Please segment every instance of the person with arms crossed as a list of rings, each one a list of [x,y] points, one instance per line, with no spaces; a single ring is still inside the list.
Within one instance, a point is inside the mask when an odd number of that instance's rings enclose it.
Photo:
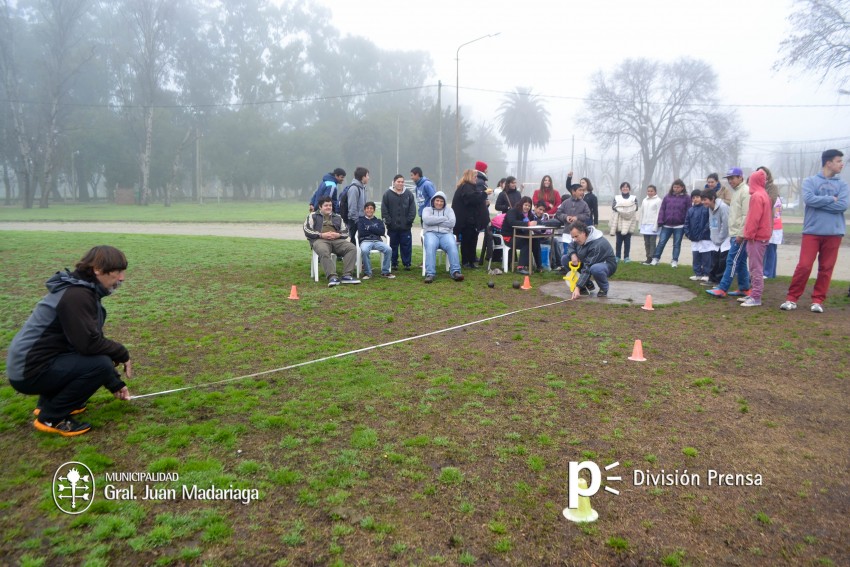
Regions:
[[[400,173],[394,177],[392,187],[385,192],[382,199],[381,214],[386,227],[389,240],[389,245],[392,251],[392,270],[398,270],[399,254],[405,270],[410,270],[412,261],[412,238],[411,229],[417,213],[415,196],[404,188],[404,178]]]
[[[804,180],[802,190],[805,207],[802,239],[799,261],[793,275],[785,301],[779,308],[785,311],[796,310],[798,300],[805,290],[815,259],[818,261],[818,272],[812,295],[811,311],[815,313],[823,313],[823,303],[826,298],[839,248],[846,229],[844,214],[850,203],[850,196],[847,183],[840,179],[839,175],[843,168],[843,153],[835,148],[822,152],[822,172]]]

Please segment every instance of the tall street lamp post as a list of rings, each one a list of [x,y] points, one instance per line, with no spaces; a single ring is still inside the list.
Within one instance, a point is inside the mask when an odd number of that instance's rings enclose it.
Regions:
[[[486,38],[498,36],[500,32],[492,34],[488,34],[477,38],[462,44],[456,49],[456,149],[455,153],[456,161],[456,173],[455,180],[459,179],[459,145],[460,123],[459,94],[459,53],[461,48],[465,46]]]

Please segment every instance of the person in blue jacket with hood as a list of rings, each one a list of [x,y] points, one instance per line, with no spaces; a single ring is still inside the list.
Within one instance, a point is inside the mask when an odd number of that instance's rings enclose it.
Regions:
[[[310,212],[314,212],[318,210],[318,201],[321,197],[330,196],[332,200],[334,213],[338,213],[338,197],[337,192],[338,186],[344,182],[346,175],[345,169],[337,168],[331,172],[324,175],[319,185],[313,195],[310,201]]]
[[[702,191],[696,189],[691,192],[692,205],[687,211],[684,228],[685,234],[691,242],[692,256],[692,266],[694,275],[688,278],[692,281],[708,281],[712,266],[713,256],[712,252],[716,249],[711,240],[709,217],[709,212],[707,208],[702,206]]]

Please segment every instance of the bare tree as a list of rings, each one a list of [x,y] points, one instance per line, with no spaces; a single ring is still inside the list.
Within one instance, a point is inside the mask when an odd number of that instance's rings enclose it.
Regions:
[[[124,48],[124,53],[116,53],[111,63],[119,82],[118,95],[131,114],[137,109],[141,109],[142,132],[138,163],[141,175],[141,204],[149,204],[151,196],[150,177],[154,121],[154,110],[165,84],[172,78],[174,52],[176,45],[171,36],[173,28],[171,19],[181,2],[174,0],[125,0],[113,8],[123,25],[118,33],[129,33],[129,41]]]
[[[56,168],[55,156],[57,145],[57,139],[63,128],[62,102],[73,85],[73,80],[78,74],[80,70],[93,56],[93,49],[83,46],[84,38],[81,24],[86,12],[88,0],[46,0],[38,4],[38,9],[43,25],[40,34],[44,48],[45,84],[46,94],[49,98],[45,107],[44,153],[43,157],[42,188],[40,207],[47,208],[50,193],[54,186],[54,179]]]
[[[21,79],[15,48],[17,44],[16,33],[17,28],[14,7],[8,0],[4,0],[0,14],[0,71],[2,71],[3,86],[8,100],[12,124],[18,156],[16,160],[16,174],[23,199],[23,208],[32,208],[34,199],[35,187],[35,168],[31,141],[24,115],[20,89]]]
[[[850,3],[846,0],[797,0],[798,10],[789,17],[792,28],[792,34],[781,42],[780,47],[785,56],[773,66],[775,70],[784,67],[801,67],[805,70],[819,72],[821,84],[828,78],[837,82],[838,86],[846,86],[850,80],[850,23]]]
[[[719,107],[712,86],[718,82],[715,73],[706,62],[685,58],[669,64],[643,59],[629,59],[623,62],[609,76],[600,71],[592,79],[592,89],[578,122],[597,136],[603,149],[611,148],[620,137],[621,142],[631,141],[638,146],[643,168],[642,188],[651,183],[657,168],[666,158],[676,170],[676,154],[681,161],[687,153],[697,151],[724,154],[724,148],[736,145],[742,134],[736,130],[736,119],[733,111],[725,111]]]

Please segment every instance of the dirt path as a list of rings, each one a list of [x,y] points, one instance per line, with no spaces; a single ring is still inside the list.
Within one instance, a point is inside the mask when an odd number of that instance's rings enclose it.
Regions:
[[[261,238],[284,240],[300,240],[305,238],[301,225],[295,224],[251,223],[138,223],[116,222],[83,223],[73,222],[0,222],[0,230],[66,232],[82,232],[218,236]],[[799,236],[791,235],[788,243],[778,247],[778,275],[791,276],[799,256]],[[833,275],[833,279],[850,280],[850,239],[845,236]],[[643,255],[643,240],[638,234],[632,238],[633,258],[640,260]],[[683,242],[680,260],[683,267],[691,265],[691,255],[689,243]],[[668,243],[661,261],[667,263],[671,260],[672,241]],[[414,245],[418,245],[419,239],[414,235]],[[606,237],[613,243],[613,237]]]

